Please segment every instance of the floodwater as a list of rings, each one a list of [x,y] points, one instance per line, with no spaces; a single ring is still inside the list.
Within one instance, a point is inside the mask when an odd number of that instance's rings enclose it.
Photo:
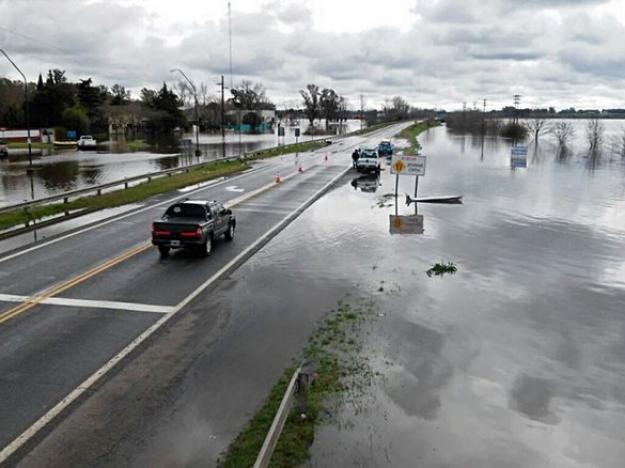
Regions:
[[[390,235],[388,216],[396,211],[393,201],[394,178],[385,170],[379,180],[354,177],[320,200],[240,270],[247,280],[228,289],[228,298],[250,297],[257,316],[279,308],[288,324],[305,309],[309,320],[318,320],[322,310],[311,312],[313,302],[321,309],[343,298],[373,298],[377,313],[365,342],[372,367],[383,374],[358,402],[349,402],[316,432],[310,466],[485,467],[622,467],[625,459],[625,185],[625,162],[608,156],[592,165],[580,154],[561,161],[545,142],[539,158],[528,157],[527,169],[510,168],[510,142],[492,138],[482,146],[480,139],[450,135],[444,127],[429,130],[420,139],[428,158],[426,174],[419,182],[419,196],[464,194],[463,205],[419,205],[418,211],[423,217],[423,234]],[[428,277],[425,270],[440,261],[456,264],[457,274]],[[400,178],[400,194],[413,192],[413,179]],[[262,278],[270,278],[279,288],[270,295]],[[399,204],[399,214],[414,214],[414,208]],[[297,329],[307,325],[300,319]]]
[[[200,158],[194,156],[195,140],[190,147],[182,145],[180,141],[174,138],[151,141],[145,151],[131,152],[124,141],[109,142],[96,151],[54,150],[43,155],[35,155],[33,160],[34,170],[32,178],[27,174],[28,158],[26,154],[12,155],[8,158],[0,161],[0,207],[36,198],[40,198],[147,173],[154,172],[221,158],[223,154],[221,135],[202,135],[198,138],[202,154]],[[286,127],[286,134],[278,140],[276,134],[249,135],[226,134],[226,157],[272,147],[281,144],[296,143],[294,127]],[[351,131],[358,128],[360,122],[349,120],[346,125],[346,130]],[[312,137],[303,135],[297,141],[307,141]],[[184,135],[182,139],[190,139],[192,135]],[[302,121],[302,130],[306,125]]]

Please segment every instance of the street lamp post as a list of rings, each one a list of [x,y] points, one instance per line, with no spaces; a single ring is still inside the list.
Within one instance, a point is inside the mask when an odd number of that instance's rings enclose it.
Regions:
[[[175,68],[170,70],[171,73],[177,72],[180,73],[189,84],[193,93],[194,99],[195,119],[197,126],[197,132],[195,136],[196,138],[196,146],[195,155],[199,157],[201,153],[199,146],[199,138],[200,126],[198,110],[198,106],[197,91],[195,86],[193,83],[180,68]]]
[[[7,59],[23,78],[24,84],[25,101],[26,113],[27,137],[28,146],[29,166],[27,170],[29,172],[33,172],[32,155],[32,149],[30,127],[30,109],[28,93],[28,83],[26,78],[22,71],[17,66],[2,48],[0,51]]]

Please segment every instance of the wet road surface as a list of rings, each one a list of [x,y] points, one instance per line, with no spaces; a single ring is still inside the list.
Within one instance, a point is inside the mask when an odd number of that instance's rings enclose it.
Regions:
[[[236,241],[230,244],[219,242],[208,260],[200,260],[182,252],[161,261],[153,248],[144,247],[150,224],[176,196],[162,195],[136,211],[2,257],[0,263],[3,281],[0,297],[5,306],[0,317],[0,388],[0,442],[4,447],[77,386],[146,330],[184,308],[183,319],[176,316],[171,331],[161,330],[148,340],[150,352],[137,351],[130,356],[147,358],[116,375],[106,386],[124,391],[112,398],[120,404],[112,407],[109,392],[94,392],[108,403],[99,407],[109,416],[72,425],[71,418],[82,418],[103,400],[87,398],[47,439],[21,464],[92,465],[105,455],[138,458],[145,440],[127,452],[114,450],[128,434],[147,437],[140,429],[148,416],[163,418],[169,409],[170,390],[175,389],[190,364],[201,356],[211,342],[221,335],[224,312],[212,304],[211,288],[198,290],[229,264],[244,255],[261,236],[280,224],[315,193],[343,172],[349,163],[351,147],[364,141],[363,137],[351,137],[319,152],[300,155],[305,173],[295,173],[294,156],[279,157],[258,165],[255,170],[192,193],[193,198],[232,200],[272,183],[277,172],[286,178],[282,184],[243,201],[233,208],[237,217]],[[53,458],[37,454],[55,446],[57,437],[66,441]],[[84,439],[99,423],[112,430],[105,435]],[[229,375],[234,368],[219,362],[209,372]],[[374,142],[397,131],[376,131],[371,137]],[[240,400],[223,394],[224,402],[237,406]],[[218,429],[231,419],[220,419],[215,422]],[[230,344],[241,350],[240,336]],[[66,443],[70,432],[77,438],[75,443]],[[139,377],[136,369],[144,369],[146,373]],[[199,298],[186,307],[196,293]],[[257,392],[257,404],[264,394]],[[254,353],[262,353],[262,348],[254,348]]]

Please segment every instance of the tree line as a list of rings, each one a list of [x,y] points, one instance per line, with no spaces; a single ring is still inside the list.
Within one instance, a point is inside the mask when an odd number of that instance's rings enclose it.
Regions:
[[[397,96],[385,101],[381,109],[349,109],[348,99],[330,87],[323,88],[312,82],[299,91],[300,104],[287,109],[278,109],[268,96],[266,89],[262,84],[244,80],[229,89],[222,108],[221,96],[204,83],[175,82],[169,86],[165,83],[158,89],[142,88],[136,99],[122,84],[115,84],[111,87],[95,84],[91,77],[70,83],[64,70],[52,69],[44,76],[40,74],[36,82],[28,84],[30,111],[30,123],[32,128],[57,128],[57,138],[64,138],[67,130],[75,130],[79,135],[87,133],[102,134],[107,132],[110,124],[136,128],[150,132],[170,132],[176,128],[189,129],[191,123],[198,123],[202,131],[219,129],[222,124],[222,110],[228,125],[246,124],[255,129],[261,122],[261,111],[274,110],[279,124],[284,117],[306,118],[309,123],[309,133],[328,133],[334,121],[340,128],[348,118],[359,118],[367,121],[368,125],[388,121],[398,121],[423,115],[410,106],[404,98]],[[0,127],[26,128],[26,109],[23,82],[0,78]],[[319,128],[314,124],[320,120],[325,120],[325,128]]]

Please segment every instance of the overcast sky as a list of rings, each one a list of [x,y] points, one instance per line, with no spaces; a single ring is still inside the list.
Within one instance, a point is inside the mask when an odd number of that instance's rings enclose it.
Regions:
[[[369,108],[394,95],[402,95],[413,105],[454,109],[487,99],[489,108],[512,104],[512,94],[521,93],[523,106],[625,107],[625,0],[274,0],[232,0],[233,76],[235,84],[244,78],[264,83],[270,97],[277,105],[298,105],[298,90],[311,81],[323,87],[332,87],[349,98],[354,109],[362,92]],[[175,80],[169,69],[180,66],[193,81],[215,84],[222,73],[230,83],[228,44],[227,0],[0,0],[0,45],[33,81],[49,68],[65,69],[70,79],[91,77],[98,83],[123,85],[135,92],[143,87],[156,87]],[[3,58],[0,62],[0,76],[19,77]]]

